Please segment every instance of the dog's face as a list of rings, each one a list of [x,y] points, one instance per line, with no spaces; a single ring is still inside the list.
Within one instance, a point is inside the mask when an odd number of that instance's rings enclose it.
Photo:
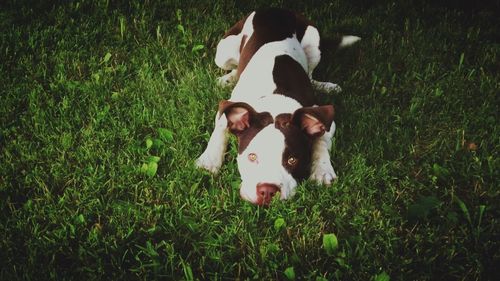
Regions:
[[[228,128],[238,139],[238,155],[237,160],[242,182],[240,189],[240,194],[243,199],[258,205],[269,205],[272,198],[278,194],[280,199],[287,199],[294,195],[298,182],[309,175],[312,153],[312,148],[314,139],[324,134],[326,128],[330,128],[333,118],[333,106],[307,107],[299,109],[292,114],[281,114],[273,118],[269,112],[256,112],[251,106],[245,103],[224,101],[220,105],[219,112],[225,114],[228,121]]]

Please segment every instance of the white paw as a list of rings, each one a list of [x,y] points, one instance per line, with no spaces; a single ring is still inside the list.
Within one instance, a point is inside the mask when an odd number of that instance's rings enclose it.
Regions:
[[[337,179],[337,176],[330,162],[326,162],[315,163],[312,168],[311,173],[310,179],[315,181],[320,184],[326,185],[330,185],[331,184],[333,180]]]
[[[228,77],[222,76],[218,78],[217,79],[217,84],[222,87],[227,87],[231,85],[233,83],[228,79],[226,78]]]
[[[233,85],[236,81],[236,70],[234,70],[229,73],[225,75],[218,78],[217,77],[217,82],[219,86],[226,87]]]
[[[342,91],[341,87],[337,84],[336,84],[329,82],[324,82],[323,88],[325,93],[340,93]]]
[[[206,170],[214,174],[217,174],[219,170],[222,165],[222,160],[221,158],[216,156],[210,155],[208,153],[204,152],[196,161],[195,163],[198,168],[201,168]]]
[[[341,87],[337,84],[329,82],[325,82],[315,81],[313,79],[312,83],[314,88],[315,89],[320,92],[327,94],[334,93],[339,93],[342,91]]]

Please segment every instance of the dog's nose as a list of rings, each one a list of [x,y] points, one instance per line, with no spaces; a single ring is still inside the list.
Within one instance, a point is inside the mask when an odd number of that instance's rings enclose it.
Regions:
[[[257,186],[256,190],[257,194],[257,204],[260,205],[269,205],[271,201],[273,196],[278,192],[279,192],[279,188],[277,185],[266,183],[259,183]]]

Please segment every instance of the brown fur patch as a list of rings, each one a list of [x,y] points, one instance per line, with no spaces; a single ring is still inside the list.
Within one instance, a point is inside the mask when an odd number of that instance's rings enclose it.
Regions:
[[[273,79],[277,86],[275,93],[289,97],[299,102],[303,106],[311,106],[316,104],[314,97],[313,89],[309,78],[307,74],[304,70],[301,65],[288,55],[276,56],[273,72]]]
[[[307,178],[310,173],[311,158],[312,150],[312,140],[306,136],[301,129],[291,122],[292,120],[292,114],[281,114],[276,117],[275,124],[276,128],[280,130],[285,135],[285,149],[282,156],[282,164],[288,172],[290,172],[294,178],[301,180]],[[296,163],[292,165],[288,164],[290,156],[296,159]]]

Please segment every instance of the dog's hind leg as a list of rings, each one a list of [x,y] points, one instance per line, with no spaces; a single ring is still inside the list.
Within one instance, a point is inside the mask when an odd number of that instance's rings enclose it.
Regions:
[[[231,35],[219,41],[217,48],[215,57],[215,61],[216,65],[222,69],[227,70],[231,70],[236,69],[239,63],[240,52],[241,36],[237,35]]]
[[[329,82],[323,82],[314,80],[312,77],[313,72],[319,63],[321,59],[320,42],[320,36],[318,30],[313,26],[308,26],[301,41],[302,47],[306,55],[308,65],[308,69],[307,71],[312,84],[313,88],[318,91],[324,93],[340,92],[341,90],[340,86],[336,84]]]
[[[327,93],[338,93],[342,91],[341,87],[339,85],[329,82],[324,82],[316,81],[311,78],[311,83],[312,81],[313,88],[320,92]],[[342,36],[339,43],[335,47],[335,49],[340,49],[351,46],[352,45],[362,39],[360,37],[351,35],[346,35],[348,36]]]
[[[249,16],[239,21],[228,30],[222,39],[218,42],[215,58],[216,65],[222,69],[232,71],[227,74],[217,79],[220,86],[228,86],[236,83],[238,79],[237,69],[239,64],[240,56],[242,50],[247,40],[253,34],[253,27],[252,23],[255,12],[252,12]]]
[[[215,127],[210,137],[209,141],[205,150],[202,154],[196,161],[196,166],[207,170],[214,174],[218,173],[219,170],[222,165],[224,159],[224,155],[227,147],[228,138],[227,129],[227,119],[225,115],[217,112],[215,120]]]
[[[215,61],[216,65],[222,69],[231,71],[217,79],[218,84],[223,87],[233,85],[237,80],[237,68],[239,63],[240,55],[240,47],[242,40],[242,36],[238,34],[236,35],[230,35],[226,37],[219,41],[216,52]]]
[[[310,78],[312,78],[312,73],[319,63],[321,58],[321,52],[319,48],[320,42],[320,36],[318,30],[313,26],[309,25],[306,29],[301,41],[301,45],[305,53],[307,60],[308,67],[307,72]]]

